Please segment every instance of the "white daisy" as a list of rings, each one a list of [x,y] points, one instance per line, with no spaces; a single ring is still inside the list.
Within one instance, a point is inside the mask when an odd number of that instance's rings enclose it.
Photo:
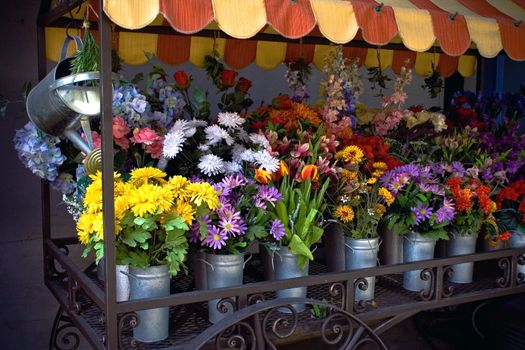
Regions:
[[[201,171],[201,172],[207,176],[213,176],[225,172],[224,162],[221,158],[217,156],[212,154],[208,154],[201,157],[199,162],[198,167]]]
[[[181,131],[172,131],[165,136],[163,146],[163,154],[165,158],[172,159],[176,157],[178,153],[182,150],[183,145],[186,140],[184,133]]]
[[[227,145],[232,145],[234,142],[233,138],[230,136],[226,130],[217,125],[212,125],[205,128],[205,133],[208,145],[211,146],[221,142],[223,140],[225,141]]]
[[[240,159],[245,162],[254,162],[255,160],[254,152],[252,150],[248,149],[247,149],[240,154]]]
[[[225,172],[228,175],[232,175],[238,173],[242,170],[242,168],[240,164],[236,162],[224,162]]]
[[[206,152],[210,150],[210,147],[209,146],[205,144],[202,144],[198,146],[198,149],[203,152]]]
[[[253,133],[251,134],[250,135],[250,139],[254,144],[262,146],[264,148],[269,148],[270,146],[269,142],[264,136],[260,134]]]
[[[236,129],[241,128],[245,121],[245,119],[241,117],[236,113],[225,112],[223,113],[219,113],[218,116],[218,123],[222,126],[232,129]]]
[[[240,144],[234,144],[231,151],[233,161],[238,163],[242,162],[241,154],[247,149],[242,145]]]
[[[250,137],[248,133],[243,129],[239,129],[236,135],[238,138],[240,140],[246,143],[250,141]]]
[[[183,132],[184,136],[187,138],[191,137],[197,132],[196,127],[195,127],[189,124],[191,123],[185,120],[179,119],[177,120],[176,120],[173,126],[170,131],[179,131]]]
[[[270,173],[273,173],[279,169],[279,160],[271,155],[268,151],[265,150],[263,151],[254,152],[253,155],[255,162],[263,169]]]

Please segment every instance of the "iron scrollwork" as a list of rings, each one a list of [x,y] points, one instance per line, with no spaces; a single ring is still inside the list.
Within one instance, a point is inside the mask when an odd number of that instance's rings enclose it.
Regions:
[[[50,341],[49,348],[59,350],[75,350],[79,348],[81,340],[80,332],[68,316],[64,314],[63,309],[59,308],[54,321]]]
[[[519,255],[517,258],[517,264],[518,266],[522,266],[525,265],[525,255]],[[521,272],[518,272],[517,275],[517,283],[520,284],[524,282],[525,280],[525,274]]]
[[[420,278],[424,281],[430,281],[430,288],[421,290],[419,294],[420,298],[424,301],[428,301],[432,299],[434,295],[435,283],[435,274],[433,269],[431,268],[426,268],[422,270],[421,269]]]
[[[354,281],[354,290],[360,289],[358,290],[364,291],[368,290],[369,284],[367,279],[363,277],[359,278]],[[360,313],[366,311],[369,302],[365,300],[360,300],[362,301],[354,302],[354,306],[353,308],[356,313]]]
[[[450,285],[450,286],[445,287],[443,282],[443,288],[442,295],[444,298],[448,298],[452,296],[454,291],[454,286]],[[452,266],[448,266],[444,268],[443,273],[443,280],[448,279],[452,277],[454,273]]]
[[[120,350],[125,348],[122,342],[123,334],[122,334],[124,330],[132,329],[138,326],[140,322],[139,315],[135,312],[130,312],[123,314],[119,320],[118,325],[118,345]],[[138,342],[134,339],[130,340],[130,345],[134,348],[138,346]]]
[[[258,348],[277,349],[278,343],[284,339],[290,341],[292,336],[301,336],[300,330],[305,331],[298,323],[308,314],[303,313],[299,314],[292,305],[297,304],[304,304],[310,307],[317,306],[327,310],[321,322],[314,323],[320,326],[320,338],[327,346],[336,347],[340,349],[351,349],[360,348],[364,346],[373,345],[378,349],[386,349],[385,345],[369,327],[355,316],[336,306],[327,302],[313,299],[295,298],[284,298],[257,302],[226,317],[203,332],[186,345],[186,349],[200,349],[206,346],[210,340],[214,341],[216,349],[222,349],[225,344],[229,348],[245,349],[250,348],[254,349]],[[313,330],[308,326],[307,333],[312,334]],[[262,329],[262,333],[258,333],[255,329]]]
[[[331,297],[331,304],[336,305],[342,308],[343,310],[346,306],[346,301],[345,297],[346,291],[345,285],[341,282],[336,282],[331,285],[329,289],[329,293]]]
[[[498,262],[498,267],[503,270],[503,276],[496,279],[496,285],[501,288],[505,288],[509,287],[511,280],[510,274],[511,266],[510,259],[507,257],[502,257]]]

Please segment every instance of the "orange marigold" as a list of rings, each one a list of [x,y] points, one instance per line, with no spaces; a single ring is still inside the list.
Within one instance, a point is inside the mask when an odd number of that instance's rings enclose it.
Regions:
[[[461,184],[461,180],[459,177],[453,176],[455,177],[451,177],[447,180],[446,185],[448,187],[453,191],[454,191],[458,190]]]
[[[473,192],[469,189],[458,189],[454,194],[455,199],[456,203],[456,207],[457,211],[461,212],[465,212],[469,211],[472,207],[473,203],[472,202]]]

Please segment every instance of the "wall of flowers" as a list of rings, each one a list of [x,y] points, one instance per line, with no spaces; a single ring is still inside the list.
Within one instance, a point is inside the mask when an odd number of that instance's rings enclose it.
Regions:
[[[192,255],[201,253],[208,265],[213,256],[235,256],[264,251],[275,261],[292,254],[297,272],[304,274],[317,246],[326,242],[336,230],[344,235],[338,246],[347,250],[346,268],[357,268],[349,257],[363,239],[376,253],[394,248],[376,243],[378,237],[388,231],[412,241],[460,240],[466,237],[482,237],[489,249],[519,239],[525,232],[525,98],[523,93],[479,95],[468,92],[456,92],[447,111],[429,110],[422,105],[407,105],[407,88],[412,82],[412,70],[405,67],[395,79],[375,82],[390,87],[388,95],[379,87],[373,91],[364,88],[362,75],[355,61],[344,58],[340,47],[326,57],[320,85],[308,89],[319,89],[319,101],[310,97],[307,88],[313,68],[301,60],[287,64],[284,80],[288,91],[275,91],[274,98],[263,103],[251,93],[253,85],[273,83],[269,81],[251,81],[225,66],[218,56],[206,56],[205,70],[208,85],[198,86],[187,72],[180,70],[169,76],[160,65],[143,76],[127,76],[115,83],[113,98],[113,125],[115,176],[115,225],[117,264],[139,269],[166,265],[170,275],[188,272]],[[83,163],[86,156],[67,139],[48,135],[29,122],[14,136],[14,147],[24,165],[63,194],[63,200],[76,223],[78,239],[85,246],[84,257],[94,255],[98,262],[103,256],[102,189],[100,172],[87,173]],[[101,145],[99,117],[91,117],[90,126],[76,131],[96,149]],[[371,94],[377,101],[377,108],[367,107],[361,100]],[[283,278],[277,267],[272,264],[278,278]],[[219,103],[213,107],[210,96]],[[412,261],[405,250],[405,261]]]

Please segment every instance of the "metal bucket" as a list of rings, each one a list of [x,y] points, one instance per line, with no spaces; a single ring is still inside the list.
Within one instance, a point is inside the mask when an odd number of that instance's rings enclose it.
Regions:
[[[279,248],[274,244],[269,245],[264,245],[260,247],[260,252],[261,260],[263,267],[264,281],[270,281],[275,279],[274,259],[275,251]]]
[[[462,255],[466,255],[475,253],[478,233],[468,234],[459,234],[456,232],[451,232],[451,239],[447,243],[447,254],[449,257]],[[471,283],[473,279],[474,262],[470,262],[464,263],[450,265],[454,273],[447,279],[451,282],[456,283]]]
[[[388,224],[386,221],[378,226],[378,232],[385,247],[388,247],[388,249],[383,249],[379,251],[379,260],[382,265],[390,265],[399,264],[403,263],[403,236],[398,234],[397,229],[397,225],[394,225],[390,230],[387,228]]]
[[[504,249],[505,247],[505,242],[501,240],[499,240],[483,239],[483,249],[485,252],[489,252]]]
[[[275,253],[273,258],[274,266],[274,275],[276,280],[281,280],[307,276],[309,267],[309,262],[307,261],[304,269],[299,269],[297,256],[290,251],[288,247],[282,246]],[[306,298],[307,292],[307,287],[298,287],[286,289],[276,291],[277,298],[289,298],[293,297],[298,298]],[[292,304],[292,307],[298,312],[303,312],[306,308],[305,304]],[[287,313],[292,312],[287,308],[280,308],[279,311]]]
[[[206,265],[203,261],[205,258],[205,252],[198,250],[200,251],[193,252],[190,256],[191,267],[193,271],[194,285],[196,290],[203,290],[207,289]]]
[[[160,266],[150,266],[145,269],[133,267],[130,268],[130,300],[164,297],[170,295],[170,277],[168,265],[162,265]],[[163,340],[167,338],[169,333],[169,307],[164,307],[160,308],[150,309],[136,311],[139,318],[138,326],[133,329],[133,337],[137,340],[143,342],[153,342]]]
[[[345,236],[346,256],[346,270],[353,270],[377,266],[377,257],[379,249],[379,238],[363,239],[353,239]],[[366,290],[362,290],[357,287],[355,291],[355,301],[370,300],[374,300],[375,284],[375,277],[366,277],[366,279],[368,286]]]
[[[240,254],[225,255],[209,254],[205,254],[207,283],[207,288],[210,289],[236,286],[244,284],[243,283],[244,255]],[[226,303],[219,304],[220,299],[208,300],[208,316],[210,323],[217,323],[218,322],[235,311],[233,305]],[[219,311],[218,306],[222,309]]]
[[[343,227],[339,224],[335,223],[330,223],[326,228],[323,238],[325,245],[325,251],[326,261],[328,268],[328,272],[334,272],[345,271],[345,248],[344,244],[345,240]]]
[[[511,248],[521,248],[525,247],[525,234],[520,231],[513,231],[510,238],[509,239],[509,243]],[[517,266],[517,274],[522,274],[525,278],[525,265],[522,265],[518,263]]]
[[[435,239],[426,238],[418,233],[413,232],[405,235],[403,250],[404,261],[405,263],[417,261],[433,259],[434,257],[434,251],[436,243]],[[421,270],[412,270],[404,272],[403,281],[403,287],[408,290],[417,292],[430,289],[431,284],[430,280],[426,281],[420,278]]]
[[[116,264],[116,301],[120,302],[129,300],[130,293],[129,270],[129,265],[120,265]],[[97,279],[105,284],[106,275],[105,270],[105,257],[102,257],[99,261],[97,267]]]

